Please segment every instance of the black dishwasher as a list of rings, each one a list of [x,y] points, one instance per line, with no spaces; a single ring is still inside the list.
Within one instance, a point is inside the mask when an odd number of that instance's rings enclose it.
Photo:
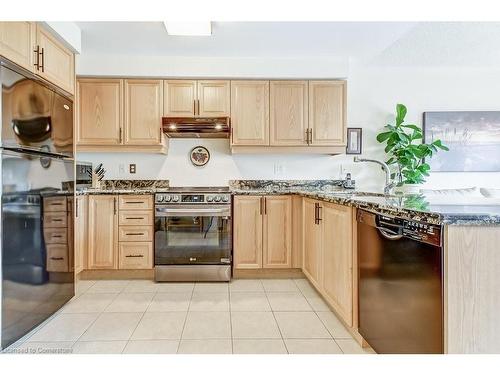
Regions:
[[[358,210],[357,219],[359,301],[359,332],[377,353],[411,353],[420,354],[443,353],[443,322],[442,251],[441,226],[362,210]]]

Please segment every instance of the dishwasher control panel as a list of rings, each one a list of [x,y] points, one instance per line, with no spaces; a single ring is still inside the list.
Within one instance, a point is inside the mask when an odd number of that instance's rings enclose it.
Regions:
[[[437,246],[441,246],[441,226],[418,221],[407,220],[403,220],[403,234],[407,237]]]

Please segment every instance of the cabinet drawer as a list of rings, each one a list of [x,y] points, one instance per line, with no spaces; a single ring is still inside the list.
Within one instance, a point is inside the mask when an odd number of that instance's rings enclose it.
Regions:
[[[119,226],[119,241],[124,241],[128,242],[133,241],[137,242],[138,241],[152,241],[153,233],[152,235],[153,227],[151,226]]]
[[[44,235],[45,243],[48,244],[67,244],[67,228],[44,228]]]
[[[43,198],[43,204],[44,204],[43,208],[45,212],[48,212],[67,211],[67,201],[65,196],[61,197],[49,197]]]
[[[121,242],[119,245],[119,269],[151,269],[153,265],[152,258],[153,249],[152,242]]]
[[[121,210],[119,213],[119,225],[153,225],[153,210],[143,211],[136,210],[138,211]]]
[[[65,212],[46,212],[44,215],[44,225],[43,223],[44,228],[63,228],[67,227],[67,213]]]
[[[119,210],[143,210],[152,209],[153,205],[153,195],[119,195]]]
[[[49,244],[46,246],[47,250],[47,272],[68,272],[69,268],[68,257],[68,249],[67,245],[59,244]]]

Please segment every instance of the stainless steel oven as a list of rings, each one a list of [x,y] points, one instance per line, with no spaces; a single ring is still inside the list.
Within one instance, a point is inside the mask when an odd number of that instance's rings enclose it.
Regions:
[[[166,193],[155,194],[155,280],[160,281],[230,281],[232,250],[231,197],[226,188],[207,188],[189,189],[185,188]]]

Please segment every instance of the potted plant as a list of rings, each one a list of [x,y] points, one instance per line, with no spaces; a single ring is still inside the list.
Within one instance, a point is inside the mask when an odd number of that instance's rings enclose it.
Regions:
[[[390,166],[395,166],[395,171],[391,175],[392,179],[397,181],[397,191],[403,193],[409,194],[418,193],[420,189],[420,185],[425,181],[425,177],[429,176],[430,166],[424,160],[431,157],[440,150],[448,151],[449,149],[439,139],[429,144],[423,143],[423,133],[421,128],[413,124],[405,124],[404,120],[408,109],[402,104],[397,104],[395,124],[387,124],[384,128],[385,130],[377,135],[377,141],[386,144],[385,152],[390,158],[385,162]]]

